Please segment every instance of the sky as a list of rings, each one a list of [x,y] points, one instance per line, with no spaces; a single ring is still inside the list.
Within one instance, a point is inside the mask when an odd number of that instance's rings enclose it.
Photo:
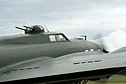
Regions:
[[[117,32],[117,33],[122,34],[117,31],[123,31],[121,32],[126,33],[126,0],[0,0],[0,35],[7,35],[14,34],[23,33],[23,31],[15,29],[15,25],[16,26],[22,27],[24,25],[28,26],[37,25],[46,25],[50,31],[59,31],[64,33],[69,37],[77,37],[83,35],[87,35],[89,39],[90,39],[98,33],[100,32],[105,34],[104,35],[109,37],[110,35]],[[125,40],[126,38],[125,39],[121,39],[121,40]]]
[[[90,40],[100,45],[101,47],[102,45],[104,49],[110,52],[112,52],[118,49],[126,46],[126,32],[122,30],[117,30],[114,32],[112,32],[107,35],[105,35],[105,36],[100,33],[100,36],[99,34],[95,36],[97,37],[95,38],[92,39],[94,40]]]
[[[108,36],[103,37],[104,41],[105,39],[105,44],[106,44],[109,51],[114,51],[122,47],[126,46],[126,32],[122,31],[123,30],[118,30],[115,32],[110,33]]]

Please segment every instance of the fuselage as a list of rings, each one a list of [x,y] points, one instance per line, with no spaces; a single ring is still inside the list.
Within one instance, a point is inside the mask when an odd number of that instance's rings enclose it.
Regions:
[[[1,37],[0,40],[0,82],[17,81],[25,81],[33,80],[34,82],[38,82],[39,77],[40,78],[40,82],[43,81],[52,81],[64,80],[84,79],[92,79],[111,76],[112,75],[117,73],[125,68],[126,64],[125,60],[126,58],[125,56],[126,52],[124,52],[126,48],[123,48],[116,51],[112,53],[104,54],[101,50],[100,46],[95,43],[85,40],[73,39],[71,40],[66,37],[63,33],[45,32],[44,33],[34,34],[25,34],[9,36]],[[58,78],[55,80],[55,76],[56,77]],[[52,80],[47,80],[50,79]]]
[[[7,69],[5,68],[16,64],[21,62],[33,59],[43,57],[47,57],[54,58],[69,54],[73,53],[82,52],[93,50],[96,51],[100,49],[100,47],[96,44],[95,43],[84,40],[70,40],[62,33],[57,33],[45,32],[47,33],[37,34],[25,34],[9,36],[1,37],[0,40],[0,70]]]
[[[13,84],[22,83],[30,84],[37,83],[43,83],[54,82],[58,81],[59,82],[77,80],[75,81],[82,80],[91,80],[98,79],[103,77],[107,78],[112,75],[117,73],[121,74],[125,73],[126,63],[126,58],[125,56],[126,52],[126,47],[120,49],[112,53],[108,53],[106,54],[102,52],[104,52],[104,48],[101,49],[101,47],[95,43],[86,40],[80,39],[68,39],[63,33],[49,32],[45,32],[44,28],[43,27],[39,25],[35,25],[30,27],[24,26],[26,28],[15,27],[18,29],[24,30],[25,34],[16,35],[0,37],[0,83],[7,83],[7,84],[12,82]]]

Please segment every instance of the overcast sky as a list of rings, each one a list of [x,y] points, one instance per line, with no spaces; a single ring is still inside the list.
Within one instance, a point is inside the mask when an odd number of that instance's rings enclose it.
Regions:
[[[89,38],[100,32],[107,33],[114,32],[120,30],[124,31],[126,34],[126,0],[0,0],[0,35],[4,35],[18,33],[22,33],[21,31],[14,28],[16,26],[18,26],[22,27],[23,25],[27,25],[27,26],[39,24],[40,25],[45,25],[47,26],[49,30],[64,32],[67,36],[72,37],[76,36],[85,35],[89,36]]]

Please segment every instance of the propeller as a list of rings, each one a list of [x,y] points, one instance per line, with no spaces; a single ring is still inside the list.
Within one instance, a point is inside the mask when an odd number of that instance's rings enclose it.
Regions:
[[[93,38],[93,41],[97,43],[101,48],[104,53],[109,53],[107,45],[104,38],[103,39],[103,35],[100,33],[96,34]]]

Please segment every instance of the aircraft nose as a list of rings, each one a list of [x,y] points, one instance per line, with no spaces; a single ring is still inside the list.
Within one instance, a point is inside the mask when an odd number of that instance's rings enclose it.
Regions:
[[[96,50],[94,51],[101,50],[101,47],[97,44],[92,42],[88,42],[87,45],[90,50],[91,51]]]

